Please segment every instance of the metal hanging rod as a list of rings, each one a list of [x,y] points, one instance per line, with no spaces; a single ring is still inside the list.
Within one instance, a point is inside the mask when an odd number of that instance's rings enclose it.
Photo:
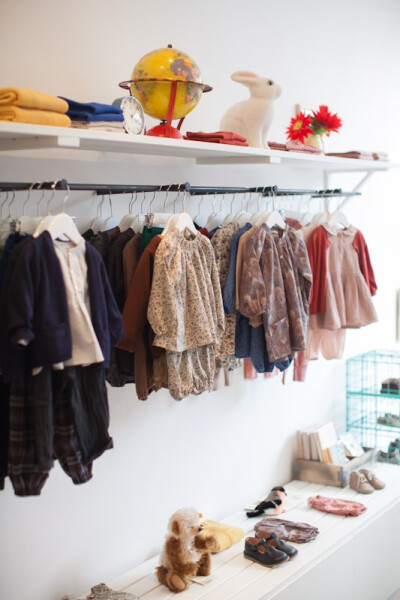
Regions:
[[[340,188],[329,190],[291,189],[282,189],[277,186],[237,187],[203,186],[193,186],[188,182],[176,184],[150,185],[124,184],[102,184],[70,183],[64,179],[56,181],[28,182],[0,182],[0,191],[11,191],[38,190],[93,191],[99,195],[106,194],[118,194],[142,192],[185,191],[191,195],[206,195],[258,193],[264,196],[272,196],[270,195],[282,196],[309,195],[314,198],[319,197],[329,198],[334,197],[360,195],[360,192],[343,192]]]

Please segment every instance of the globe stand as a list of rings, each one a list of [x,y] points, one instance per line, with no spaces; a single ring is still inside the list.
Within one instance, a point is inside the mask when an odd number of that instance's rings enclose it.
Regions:
[[[167,120],[162,122],[145,133],[149,136],[165,137],[168,138],[183,139],[184,137],[180,132],[178,128],[176,128],[171,125],[174,108],[175,104],[177,88],[178,81],[171,81],[171,91],[170,96],[167,116]],[[183,119],[181,119],[178,126],[180,129]]]

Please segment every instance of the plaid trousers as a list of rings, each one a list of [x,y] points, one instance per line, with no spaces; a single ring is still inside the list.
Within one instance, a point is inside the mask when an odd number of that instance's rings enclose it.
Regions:
[[[39,495],[56,458],[75,484],[83,483],[92,478],[92,461],[107,449],[112,447],[112,440],[108,434],[109,417],[107,396],[103,368],[95,364],[88,367],[68,367],[61,371],[55,371],[45,366],[37,376],[28,375],[22,384],[18,383],[11,384],[10,397],[10,432],[8,454],[8,473],[16,495],[21,496]]]

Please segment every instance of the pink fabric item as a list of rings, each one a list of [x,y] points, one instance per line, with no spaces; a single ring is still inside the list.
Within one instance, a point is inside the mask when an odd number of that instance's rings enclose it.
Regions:
[[[258,374],[253,365],[250,358],[245,358],[243,362],[244,368],[244,379],[256,379],[258,375]],[[264,373],[264,378],[267,379],[277,376],[279,374],[279,370],[275,367],[274,366],[274,370],[271,372]]]
[[[369,160],[373,160],[374,156],[372,152],[360,151],[350,151],[346,152],[336,152],[326,153],[326,156],[334,156],[338,157],[351,158]]]
[[[288,150],[287,147],[286,143],[273,142],[269,141],[268,140],[268,145],[270,149],[275,150],[286,151]]]
[[[264,373],[264,378],[268,379],[276,376],[279,374],[279,369],[278,371],[277,367],[274,367],[274,368],[272,372],[268,372]]]
[[[314,360],[318,359],[320,351],[325,360],[339,359],[343,357],[344,348],[346,333],[346,329],[341,329],[332,330],[324,329],[309,329],[308,331],[306,355],[306,360]]]
[[[313,154],[321,154],[323,150],[313,147],[314,146],[309,146],[302,143],[298,140],[288,140],[286,146],[287,144],[287,147],[288,151],[301,152]]]
[[[244,379],[256,379],[257,377],[257,372],[251,362],[250,358],[245,358],[243,362],[244,375]]]
[[[358,502],[334,498],[330,498],[317,495],[317,496],[308,498],[308,502],[311,507],[321,511],[344,516],[357,516],[365,512],[366,506]]]
[[[306,355],[306,351],[299,351],[296,355],[294,359],[293,381],[305,382],[305,380],[308,363],[308,359]]]

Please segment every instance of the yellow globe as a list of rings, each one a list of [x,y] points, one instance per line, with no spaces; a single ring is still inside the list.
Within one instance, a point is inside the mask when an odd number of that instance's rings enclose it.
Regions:
[[[131,80],[131,94],[138,99],[147,115],[166,121],[171,91],[171,81],[178,81],[176,95],[172,119],[179,119],[184,117],[193,110],[200,100],[204,88],[210,88],[204,85],[200,71],[195,62],[185,53],[173,48],[168,47],[155,50],[142,57],[133,70]]]

